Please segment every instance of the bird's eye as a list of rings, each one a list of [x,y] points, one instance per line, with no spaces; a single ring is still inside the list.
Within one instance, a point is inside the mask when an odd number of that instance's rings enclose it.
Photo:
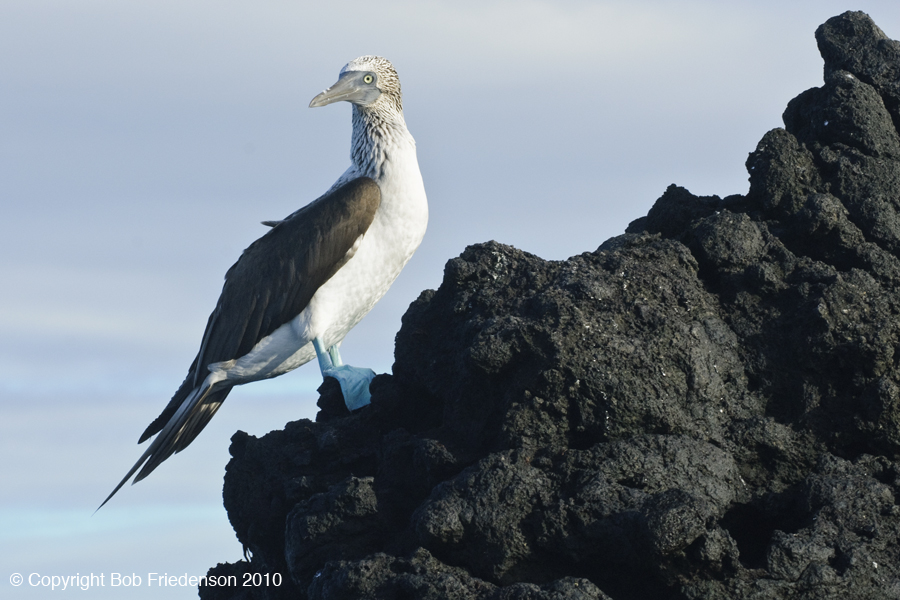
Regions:
[[[364,76],[364,82],[368,84],[371,84],[373,81],[373,76],[369,74]]]

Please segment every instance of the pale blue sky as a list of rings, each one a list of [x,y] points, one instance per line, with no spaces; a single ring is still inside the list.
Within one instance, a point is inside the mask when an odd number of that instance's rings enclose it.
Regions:
[[[280,218],[321,194],[348,165],[350,109],[346,104],[308,110],[309,99],[332,83],[343,65],[360,54],[381,54],[393,61],[401,77],[408,125],[416,139],[432,215],[425,241],[393,289],[343,344],[346,361],[388,372],[400,316],[421,290],[439,285],[444,263],[469,244],[494,239],[553,260],[592,250],[647,211],[670,182],[700,194],[744,193],[748,186],[743,161],[766,131],[779,125],[787,101],[821,82],[822,65],[813,34],[819,23],[848,9],[867,11],[890,37],[900,38],[900,10],[895,0],[773,2],[352,2],[96,0],[4,0],[0,6],[0,362],[0,481],[0,594],[5,598],[44,598],[50,590],[8,584],[12,572],[54,574],[129,572],[202,575],[217,562],[238,560],[241,552],[221,507],[221,483],[230,435],[239,428],[259,436],[295,418],[314,417],[318,369],[311,364],[278,380],[237,389],[196,442],[137,486],[124,488],[99,514],[90,515],[141,452],[135,441],[182,381],[228,268],[247,245],[266,230],[258,221]],[[78,592],[80,599],[161,597],[143,588]],[[194,588],[166,590],[165,598],[196,598]]]

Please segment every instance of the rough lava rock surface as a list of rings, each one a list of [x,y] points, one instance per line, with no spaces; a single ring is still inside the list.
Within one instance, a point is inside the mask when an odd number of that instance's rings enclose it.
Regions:
[[[475,245],[447,264],[440,289],[425,291],[409,308],[397,337],[393,374],[375,378],[372,405],[347,415],[334,381],[322,385],[318,422],[298,421],[258,439],[239,431],[233,438],[224,491],[225,507],[250,560],[213,567],[210,575],[236,575],[239,587],[201,587],[201,598],[565,600],[569,599],[900,599],[900,158],[900,44],[887,38],[864,13],[849,12],[828,21],[815,32],[825,64],[825,83],[788,103],[783,128],[768,132],[747,161],[751,188],[746,196],[698,197],[674,185],[622,235],[565,262],[547,261],[497,242]],[[239,586],[246,581],[278,573],[282,585]]]

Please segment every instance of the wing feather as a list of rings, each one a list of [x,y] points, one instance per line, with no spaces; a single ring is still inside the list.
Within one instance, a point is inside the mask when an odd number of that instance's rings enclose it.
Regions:
[[[249,352],[258,342],[301,313],[318,288],[334,275],[350,257],[348,253],[370,226],[380,205],[381,195],[377,183],[369,178],[358,178],[336,188],[279,222],[246,249],[238,260],[226,273],[222,294],[209,318],[200,349],[189,370],[187,377],[166,407],[141,435],[139,443],[162,431],[108,499],[147,461],[134,481],[142,479],[173,453],[186,448],[213,416],[231,389],[201,390],[210,364],[237,359]]]

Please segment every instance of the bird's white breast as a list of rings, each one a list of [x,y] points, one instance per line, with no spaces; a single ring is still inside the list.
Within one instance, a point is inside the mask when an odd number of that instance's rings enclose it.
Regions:
[[[339,342],[370,310],[387,291],[422,241],[427,226],[428,212],[426,196],[416,157],[415,146],[410,137],[408,143],[394,145],[382,165],[380,177],[376,180],[381,190],[381,204],[370,227],[364,235],[354,256],[330,279],[317,291],[309,305],[298,317],[296,324],[298,329],[321,337],[326,347]]]

